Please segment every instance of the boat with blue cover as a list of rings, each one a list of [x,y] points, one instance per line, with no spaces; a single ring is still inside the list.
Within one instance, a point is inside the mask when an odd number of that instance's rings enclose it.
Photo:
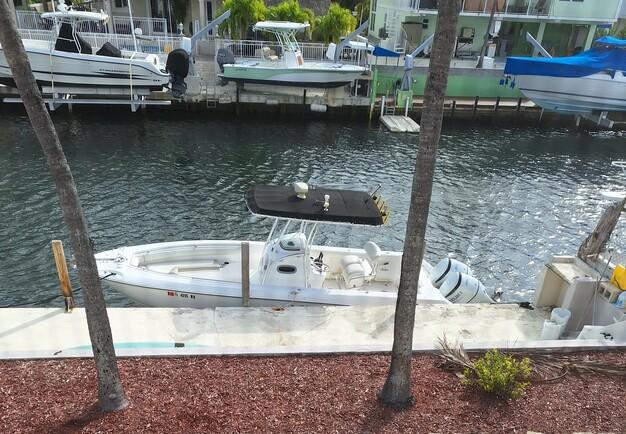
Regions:
[[[549,58],[539,57],[508,57],[504,72],[507,77],[507,82],[511,79],[511,86],[517,86],[524,95],[546,110],[568,113],[585,113],[615,111],[626,111],[626,40],[606,36],[596,40],[591,49],[573,56]]]

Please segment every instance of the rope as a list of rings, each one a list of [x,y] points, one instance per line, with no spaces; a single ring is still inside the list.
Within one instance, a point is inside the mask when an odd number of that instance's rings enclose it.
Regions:
[[[18,303],[0,306],[0,309],[5,308],[9,308],[25,306],[30,305],[33,303],[31,302],[25,302],[21,303]],[[57,294],[42,301],[44,304],[52,301],[56,299],[56,298],[63,297],[63,294]],[[103,280],[111,276],[117,274],[115,273],[110,273],[98,279]],[[74,294],[79,292],[83,289],[81,287],[77,287],[73,292]]]

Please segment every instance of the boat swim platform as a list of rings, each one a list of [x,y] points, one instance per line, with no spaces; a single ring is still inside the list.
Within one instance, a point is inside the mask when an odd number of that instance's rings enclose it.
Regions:
[[[116,352],[119,357],[153,356],[198,356],[318,354],[377,353],[390,351],[393,338],[394,306],[371,307],[306,306],[302,307],[251,308],[108,308]],[[437,339],[444,336],[452,343],[461,342],[468,351],[492,348],[547,350],[582,350],[626,348],[626,342],[586,340],[539,341],[543,322],[550,315],[545,311],[524,309],[515,304],[489,305],[421,305],[417,307],[414,334],[414,350],[420,352],[437,350]],[[3,308],[0,317],[0,359],[20,359],[92,357],[84,308],[78,308],[67,314],[63,308]]]

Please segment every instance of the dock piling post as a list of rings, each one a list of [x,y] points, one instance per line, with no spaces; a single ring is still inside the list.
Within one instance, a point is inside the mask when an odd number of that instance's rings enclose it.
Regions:
[[[61,291],[64,297],[65,305],[65,312],[71,312],[75,306],[73,294],[63,247],[62,241],[58,240],[53,240],[51,243],[56,267],[60,283]]]
[[[480,96],[476,96],[475,99],[473,109],[473,117],[475,117],[478,105],[479,97]]]
[[[451,117],[453,118],[455,113],[456,105],[456,100],[454,100],[452,101],[451,112]]]
[[[241,259],[242,293],[242,304],[245,308],[249,306],[250,289],[250,284],[249,251],[249,242],[241,242]]]
[[[497,96],[494,109],[496,111],[498,111],[500,102],[500,96]]]
[[[404,116],[406,117],[408,116],[409,106],[409,97],[407,96],[405,100],[405,112]]]
[[[303,97],[302,104],[305,105],[306,105],[306,93],[307,95],[306,87],[303,91]]]
[[[517,106],[516,111],[519,112],[521,108],[522,100],[521,96],[520,98],[518,98]]]
[[[386,99],[386,95],[383,95],[381,99],[381,107],[380,118],[382,119],[384,115],[385,111]]]

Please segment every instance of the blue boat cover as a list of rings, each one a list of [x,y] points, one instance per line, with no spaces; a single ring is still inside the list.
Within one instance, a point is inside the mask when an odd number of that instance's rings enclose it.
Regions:
[[[399,57],[400,53],[395,52],[391,50],[386,49],[379,46],[376,46],[372,54],[375,56],[384,57]]]
[[[626,71],[626,40],[606,36],[596,40],[592,48],[574,56],[549,58],[535,57],[508,57],[503,73],[510,75],[535,75],[559,77],[581,77],[604,71]]]

